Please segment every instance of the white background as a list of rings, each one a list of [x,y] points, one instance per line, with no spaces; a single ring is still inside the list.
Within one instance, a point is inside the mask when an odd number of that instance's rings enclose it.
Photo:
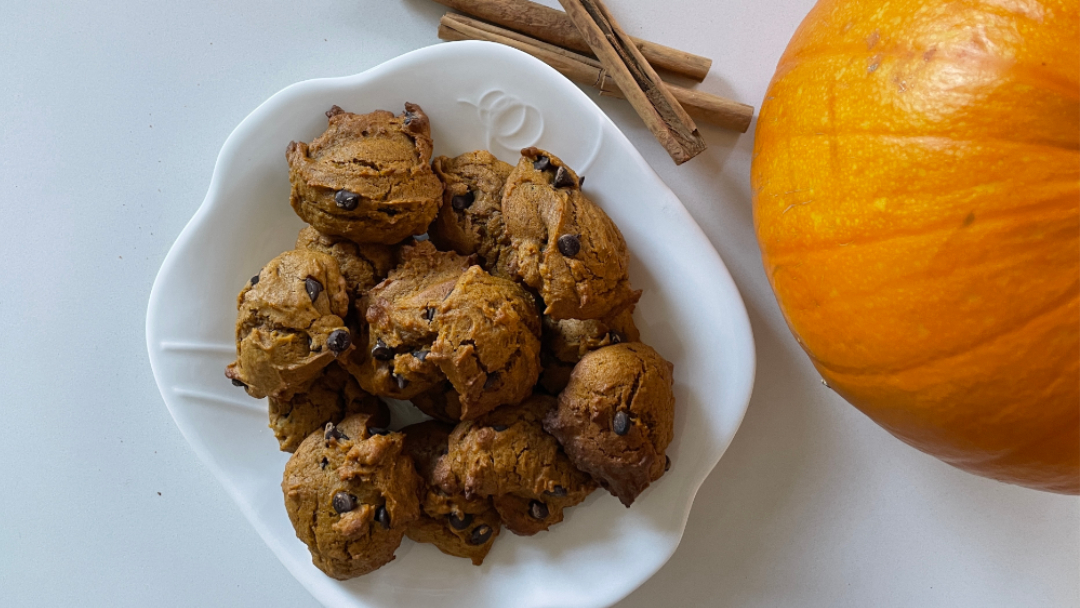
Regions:
[[[166,252],[205,195],[218,148],[243,117],[274,92],[300,79],[354,74],[410,50],[436,43],[436,23],[444,8],[427,0],[227,0],[199,3],[86,0],[0,1],[0,327],[0,460],[0,606],[317,606],[274,557],[181,437],[156,390],[147,359],[143,326],[151,283]],[[785,327],[762,270],[752,228],[748,175],[752,137],[701,126],[710,150],[677,169],[623,101],[599,101],[703,227],[730,269],[747,303],[758,349],[756,389],[742,429],[698,496],[682,544],[666,567],[618,606],[782,606],[1049,607],[1080,606],[1080,502],[1075,498],[1038,493],[969,476],[901,444],[823,386]],[[716,65],[701,89],[759,106],[777,60],[812,0],[610,0],[610,8],[630,33],[712,57]]]

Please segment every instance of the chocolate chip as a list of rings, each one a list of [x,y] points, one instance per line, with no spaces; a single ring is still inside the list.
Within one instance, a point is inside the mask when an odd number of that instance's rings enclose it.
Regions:
[[[412,111],[407,110],[404,115],[404,125],[410,126],[419,119]]]
[[[620,410],[615,413],[613,424],[613,430],[617,435],[622,436],[626,435],[629,431],[631,427],[631,421],[629,413],[625,410]]]
[[[326,457],[322,457],[321,464],[320,463],[321,469],[325,469],[328,464],[328,460]]]
[[[611,344],[620,344],[623,340],[620,334],[614,330],[609,333],[609,339]]]
[[[502,432],[508,429],[510,427],[507,425],[492,425],[492,427],[491,428],[497,432]]]
[[[419,351],[414,351],[411,353],[413,357],[423,362],[426,358],[430,351],[424,350]]]
[[[579,175],[578,180],[578,185],[579,187],[583,187],[585,180],[585,176],[583,176]]]
[[[354,210],[358,205],[360,201],[360,195],[344,189],[342,190],[338,190],[335,194],[335,202],[338,207],[344,210],[349,211]]]
[[[481,545],[487,542],[492,537],[493,529],[486,524],[482,524],[473,530],[469,540],[470,544],[475,545]]]
[[[485,390],[489,390],[493,388],[498,382],[499,378],[499,374],[496,372],[491,372],[487,377],[485,381],[484,388]]]
[[[332,439],[340,441],[347,440],[350,438],[339,430],[332,422],[328,422],[325,427],[324,438],[328,441]]]
[[[399,390],[404,390],[408,384],[408,380],[402,376],[392,373],[391,372],[391,376],[395,381]]]
[[[533,166],[535,170],[540,171],[545,171],[550,169],[551,167],[550,159],[546,156],[541,155],[533,162]]]
[[[558,249],[563,256],[572,257],[576,255],[580,250],[580,241],[578,236],[574,235],[563,235],[558,238],[557,243]]]
[[[430,322],[434,319],[436,312],[435,307],[427,307],[424,312],[423,315],[426,320]]]
[[[466,514],[460,518],[456,512],[450,514],[448,517],[449,524],[456,530],[463,530],[470,526],[474,520],[474,516],[471,514]]]
[[[553,182],[554,188],[562,188],[571,187],[575,185],[574,179],[568,170],[564,167],[559,167],[556,172]]]
[[[665,464],[665,472],[671,469],[671,460],[669,456],[665,456],[666,459]]]
[[[336,105],[333,105],[325,114],[328,119],[332,117],[345,112],[343,109]]]
[[[387,510],[384,505],[381,505],[376,508],[375,515],[375,520],[385,529],[390,529],[390,516]]]
[[[258,274],[253,276],[250,280],[250,286],[254,286],[258,284],[260,279]]]
[[[335,511],[340,514],[352,511],[357,507],[357,499],[354,495],[341,491],[343,492],[338,492],[333,496],[332,505]]]
[[[550,513],[546,504],[537,500],[531,500],[529,507],[529,512],[532,517],[539,520],[542,520],[547,518]]]
[[[462,195],[456,195],[452,197],[451,202],[452,207],[454,210],[461,211],[470,207],[473,203],[475,199],[474,193],[471,190]]]
[[[372,348],[371,353],[376,360],[387,361],[394,359],[394,351],[384,343],[381,339],[377,339],[376,345]]]
[[[230,380],[232,384],[237,387],[246,387],[246,385],[243,381],[234,378]]]
[[[567,495],[567,492],[565,488],[559,485],[555,485],[552,491],[547,491],[544,493],[554,496],[559,497],[563,497]]]
[[[387,429],[382,427],[368,427],[368,431],[370,435],[377,435],[384,436],[389,434],[391,432]]]
[[[349,348],[351,341],[350,335],[348,331],[339,329],[339,330],[332,331],[327,340],[327,344],[331,351],[338,354]]]
[[[314,303],[323,289],[322,283],[313,278],[309,277],[305,279],[305,288],[312,302]]]

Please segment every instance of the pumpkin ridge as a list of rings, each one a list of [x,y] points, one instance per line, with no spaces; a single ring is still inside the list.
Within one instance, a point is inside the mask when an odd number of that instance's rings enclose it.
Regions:
[[[816,366],[820,366],[834,373],[852,377],[864,377],[888,375],[916,370],[923,367],[941,362],[964,354],[1026,329],[1029,325],[1046,316],[1068,306],[1080,298],[1080,279],[1064,295],[1021,321],[1003,331],[988,334],[980,339],[955,348],[951,351],[922,359],[913,365],[891,366],[881,366],[874,368],[861,368],[857,369],[843,366],[834,366],[807,351],[809,356]]]

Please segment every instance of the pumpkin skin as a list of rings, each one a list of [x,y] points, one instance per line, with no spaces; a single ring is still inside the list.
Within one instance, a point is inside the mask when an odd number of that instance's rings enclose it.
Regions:
[[[1002,481],[1053,492],[1080,494],[1080,109],[1080,2],[1047,0],[889,1],[820,0],[800,26],[782,57],[759,114],[752,167],[755,226],[767,274],[788,325],[828,385],[896,437],[963,470]]]

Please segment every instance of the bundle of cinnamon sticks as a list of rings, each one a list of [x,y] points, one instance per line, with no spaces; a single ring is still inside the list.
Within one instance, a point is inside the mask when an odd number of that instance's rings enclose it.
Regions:
[[[754,107],[717,96],[664,82],[657,74],[656,69],[701,82],[711,67],[710,59],[630,36],[624,32],[600,0],[559,0],[566,13],[526,0],[435,0],[439,3],[479,18],[475,19],[448,12],[440,21],[439,37],[444,40],[487,40],[512,46],[545,62],[572,80],[597,87],[602,94],[626,98],[676,163],[681,164],[705,150],[706,146],[697,129],[694,118],[740,132],[747,130],[754,112]]]

